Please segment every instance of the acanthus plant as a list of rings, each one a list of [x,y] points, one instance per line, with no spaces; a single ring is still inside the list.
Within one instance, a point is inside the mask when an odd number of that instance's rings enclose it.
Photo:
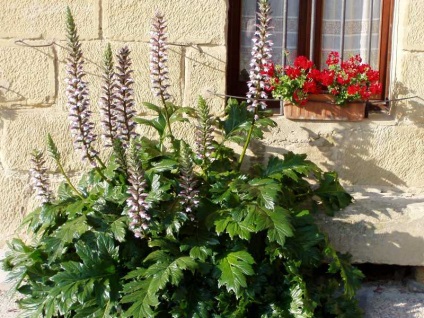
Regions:
[[[264,127],[275,125],[266,113],[257,109],[250,113],[246,103],[229,100],[225,119],[214,120],[205,100],[201,97],[196,108],[179,107],[164,99],[163,92],[158,95],[161,106],[146,103],[147,107],[158,114],[152,119],[135,117],[134,121],[157,130],[157,141],[142,136],[130,136],[129,148],[124,146],[124,141],[115,137],[112,154],[104,167],[96,167],[82,176],[81,181],[74,186],[69,177],[59,188],[57,198],[45,203],[27,216],[25,222],[35,237],[27,243],[17,238],[9,243],[10,250],[3,262],[3,267],[16,278],[16,288],[22,295],[19,304],[29,317],[325,317],[361,317],[354,295],[362,274],[350,265],[348,256],[337,253],[315,224],[313,214],[322,209],[331,214],[349,204],[352,197],[340,186],[336,172],[323,172],[303,155],[288,153],[279,158],[271,156],[267,163],[242,169],[243,155],[238,156],[233,150],[234,143],[248,145],[251,138],[262,138]],[[177,122],[191,122],[188,115],[196,117],[196,147],[192,150],[189,142],[172,135],[172,125]],[[59,151],[49,136],[49,151],[66,178]],[[261,0],[261,5],[267,5],[267,1]]]

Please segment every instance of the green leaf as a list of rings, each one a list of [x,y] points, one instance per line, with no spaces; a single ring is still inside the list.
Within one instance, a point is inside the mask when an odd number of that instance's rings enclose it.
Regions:
[[[290,223],[289,216],[289,212],[281,207],[276,207],[273,211],[267,210],[267,214],[272,225],[270,227],[268,231],[268,237],[270,241],[275,241],[282,246],[284,246],[287,237],[293,236],[293,232],[292,227]]]
[[[290,152],[284,155],[284,160],[276,157],[271,157],[268,162],[266,169],[264,172],[264,176],[280,180],[283,176],[287,176],[295,181],[298,181],[300,176],[307,176],[311,173],[318,173],[319,171],[318,167],[315,164],[308,160],[306,160],[306,155],[302,154],[295,154]]]
[[[154,317],[151,307],[155,307],[159,305],[159,301],[157,293],[164,288],[168,284],[177,286],[183,277],[183,271],[187,269],[193,271],[197,266],[197,262],[188,256],[183,256],[174,258],[163,251],[156,251],[147,257],[147,261],[156,261],[146,270],[137,271],[136,273],[129,273],[127,277],[133,277],[141,274],[144,280],[126,284],[125,289],[126,296],[122,300],[123,303],[133,303],[128,312],[129,316],[138,317]]]
[[[182,116],[185,114],[186,114],[190,116],[194,116],[195,112],[195,109],[191,107],[178,107],[174,106],[174,110],[171,115],[170,113],[170,117],[169,119],[170,123],[180,122],[187,121],[187,119]]]
[[[213,252],[212,249],[205,246],[194,246],[190,251],[189,253],[191,258],[195,259],[199,259],[200,261],[205,262],[210,255],[211,257]]]
[[[53,235],[45,237],[43,240],[47,251],[51,253],[49,260],[50,262],[54,261],[62,255],[67,244],[71,243],[74,239],[78,239],[84,233],[89,230],[89,226],[87,224],[87,219],[85,215],[84,215],[72,220],[71,220],[63,224]]]
[[[228,252],[225,256],[218,260],[218,267],[221,272],[218,282],[219,287],[225,286],[228,291],[233,291],[238,299],[243,293],[242,288],[247,288],[246,276],[254,275],[254,271],[251,265],[255,263],[253,257],[246,251],[237,251],[235,252]]]
[[[245,124],[248,119],[249,121],[249,114],[246,106],[244,103],[240,104],[234,99],[230,98],[227,105],[226,110],[227,117],[223,123],[223,127],[226,135],[229,135],[243,124]]]
[[[110,236],[104,233],[99,233],[97,239],[98,250],[99,254],[102,259],[111,258],[117,261],[119,257],[119,254],[118,247],[115,246],[114,241]]]
[[[154,173],[158,173],[175,169],[177,167],[178,163],[177,161],[170,159],[163,159],[156,163],[151,164],[154,166],[152,168],[148,170],[148,172],[149,174]]]
[[[337,211],[347,206],[351,203],[353,199],[351,195],[347,193],[338,181],[338,177],[336,172],[325,172],[321,180],[319,188],[314,191],[314,194],[318,196],[321,199],[325,209],[328,214],[333,215],[335,211]]]
[[[55,234],[56,237],[60,239],[63,243],[63,244],[70,243],[75,237],[75,239],[79,238],[82,234],[89,230],[89,226],[87,224],[87,219],[85,215],[76,218],[65,223],[59,228]]]
[[[127,226],[126,222],[127,218],[125,215],[124,217],[120,217],[120,218],[112,222],[110,226],[111,231],[115,239],[119,242],[124,242],[125,240],[125,238]]]
[[[149,317],[155,317],[155,313],[151,308],[159,305],[159,300],[157,295],[152,295],[147,292],[147,290],[151,282],[152,278],[140,281],[133,281],[129,283],[124,286],[124,292],[125,294],[120,303],[133,303],[130,307],[126,312],[126,317],[142,318]]]
[[[72,189],[67,183],[64,182],[60,184],[58,190],[58,199],[60,200],[64,200],[75,197],[74,196],[74,193]]]
[[[293,317],[298,318],[314,318],[314,311],[317,304],[310,299],[306,284],[302,276],[299,271],[300,265],[301,267],[301,262],[299,261],[290,260],[290,261],[285,262],[284,266],[288,272],[287,279],[290,285],[290,291],[291,301],[289,310]]]
[[[339,253],[329,244],[328,239],[326,239],[327,246],[325,249],[325,254],[330,258],[329,269],[329,273],[335,273],[339,272],[344,284],[344,294],[351,300],[355,295],[355,291],[360,288],[362,279],[365,277],[360,270],[350,264],[351,256],[347,254],[343,254]]]
[[[274,209],[276,202],[278,202],[278,194],[280,190],[281,185],[272,179],[267,179],[263,178],[261,179],[257,178],[250,181],[249,184],[251,187],[250,192],[255,189],[255,197],[257,194],[258,203],[262,205],[266,208],[271,210]]]
[[[270,210],[254,204],[249,205],[249,211],[247,216],[245,222],[253,225],[256,231],[268,230],[268,239],[272,242],[276,242],[282,246],[284,246],[287,237],[293,236],[293,228],[290,219],[290,212],[278,206],[273,209],[275,210]]]
[[[197,263],[189,256],[183,256],[171,261],[168,258],[168,262],[154,264],[147,269],[144,275],[147,277],[154,276],[149,287],[148,290],[149,294],[154,294],[165,287],[166,284],[169,283],[174,286],[179,283],[183,276],[183,271],[187,269],[193,270],[197,267]]]
[[[142,104],[148,108],[148,109],[152,110],[158,114],[160,114],[162,111],[162,109],[158,106],[148,102],[143,102]]]

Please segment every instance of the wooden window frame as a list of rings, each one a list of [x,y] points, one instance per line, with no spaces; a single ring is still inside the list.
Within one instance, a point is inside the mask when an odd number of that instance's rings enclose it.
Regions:
[[[226,77],[227,89],[227,94],[238,96],[245,96],[247,89],[247,82],[239,80],[240,66],[240,57],[242,0],[231,0],[229,5],[228,20],[228,36],[227,67]],[[394,0],[383,0],[382,5],[382,17],[380,27],[380,54],[379,61],[380,81],[384,87],[380,97],[382,101],[388,99],[390,78],[389,73],[390,68],[391,52],[392,26],[393,18]],[[306,14],[299,14],[298,55],[302,55],[309,56],[310,47],[311,25],[312,0],[300,0],[299,12],[306,12]],[[314,48],[321,48],[321,43],[322,23],[316,23],[315,29]],[[323,7],[323,0],[316,0],[315,21],[322,21]],[[313,61],[320,61],[321,49],[314,49]]]

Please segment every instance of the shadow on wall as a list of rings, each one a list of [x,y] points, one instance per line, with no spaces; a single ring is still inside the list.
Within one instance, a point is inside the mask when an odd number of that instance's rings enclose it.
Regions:
[[[318,136],[309,129],[302,127],[303,130],[308,132],[311,140],[310,145],[320,151],[324,156],[330,155],[329,162],[320,163],[328,170],[334,170],[338,172],[341,178],[354,185],[365,185],[386,186],[393,187],[406,186],[406,183],[394,173],[383,167],[396,167],[400,164],[395,161],[404,158],[404,154],[397,154],[397,147],[393,142],[396,132],[393,126],[377,128],[368,122],[360,123],[360,127],[350,127],[349,129],[335,128],[330,138],[333,139],[322,147],[319,138],[326,138]],[[333,148],[328,154],[328,146]]]
[[[401,82],[396,81],[393,86],[394,87],[393,92],[394,99],[400,99],[404,98],[413,97],[413,98],[402,101],[394,102],[390,107],[390,112],[396,116],[399,121],[405,120],[409,123],[416,124],[424,124],[424,98],[417,95],[417,91],[410,89]]]
[[[335,125],[331,133],[327,134],[318,133],[314,131],[302,122],[297,122],[296,130],[294,133],[303,131],[307,133],[307,141],[296,144],[302,152],[309,152],[314,155],[307,157],[322,167],[326,170],[334,170],[338,172],[341,179],[353,185],[371,185],[376,186],[399,187],[406,186],[406,183],[396,174],[386,168],[392,166],[397,167],[401,164],[395,161],[405,159],[405,153],[397,153],[397,145],[391,141],[396,133],[394,126],[382,127],[377,127],[373,124],[365,121],[361,123],[348,123],[340,125]],[[284,154],[289,146],[293,150],[293,143],[286,142],[282,147],[271,146],[267,146],[267,153],[276,154]],[[253,149],[255,155],[260,156],[263,150],[261,148]],[[322,123],[323,126],[330,123]]]
[[[0,105],[0,129],[3,129],[4,127],[4,120],[6,120],[11,121],[16,119],[17,114],[16,110],[12,109],[2,109]]]

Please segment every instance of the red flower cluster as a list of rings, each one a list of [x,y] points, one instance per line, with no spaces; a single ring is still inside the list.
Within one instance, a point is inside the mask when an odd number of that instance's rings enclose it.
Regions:
[[[275,77],[275,67],[274,63],[270,62],[264,64],[263,69],[260,73],[264,78],[265,82],[265,85],[264,90],[269,93],[273,91],[275,88],[271,83],[271,79],[273,79],[272,83],[273,82],[274,82],[278,84],[278,78]]]
[[[305,103],[310,93],[318,93],[321,91],[326,91],[335,96],[337,104],[342,104],[346,102],[360,99],[367,100],[372,96],[381,93],[382,87],[379,81],[379,72],[372,69],[369,64],[362,63],[362,58],[358,55],[353,56],[345,61],[341,61],[338,52],[330,52],[326,61],[328,68],[321,71],[313,67],[313,62],[302,56],[296,58],[293,65],[284,67],[271,65],[266,73],[268,77],[266,86],[271,90],[275,98],[280,98],[301,105]]]
[[[337,103],[341,104],[347,101],[360,100],[368,100],[373,95],[381,93],[382,85],[378,82],[379,78],[379,72],[372,69],[369,64],[362,63],[362,58],[358,55],[353,56],[340,64],[335,62],[339,62],[339,56],[337,52],[330,52],[329,57],[326,62],[328,69],[327,73],[333,72],[334,78],[327,78],[325,83],[322,81],[323,86],[327,88],[328,91],[336,97]]]

